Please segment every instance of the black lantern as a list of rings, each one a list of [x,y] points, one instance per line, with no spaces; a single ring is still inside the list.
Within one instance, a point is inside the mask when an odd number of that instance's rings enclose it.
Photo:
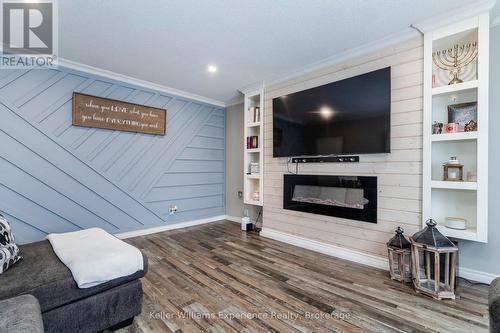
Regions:
[[[433,219],[427,221],[427,227],[410,238],[412,247],[412,267],[414,280],[414,286],[416,291],[433,297],[437,299],[455,299],[454,289],[456,274],[456,261],[458,249],[449,239],[440,233],[436,226],[437,224]]]
[[[403,282],[412,282],[411,254],[411,243],[407,240],[403,234],[404,230],[402,228],[398,227],[396,231],[396,235],[387,243],[390,269],[390,273],[391,279]]]

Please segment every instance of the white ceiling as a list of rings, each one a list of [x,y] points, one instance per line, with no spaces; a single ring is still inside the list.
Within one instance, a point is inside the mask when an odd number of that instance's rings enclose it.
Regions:
[[[62,58],[225,102],[232,100],[237,97],[237,89],[262,80],[271,80],[341,52],[408,29],[409,24],[447,13],[449,9],[476,2],[471,0],[232,0],[59,0],[59,53]],[[208,74],[207,64],[216,64],[220,70],[214,75]]]

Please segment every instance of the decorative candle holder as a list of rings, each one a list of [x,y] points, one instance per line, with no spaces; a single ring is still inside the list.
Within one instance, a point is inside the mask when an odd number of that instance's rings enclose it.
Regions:
[[[464,181],[464,166],[458,161],[456,157],[451,157],[449,161],[443,165],[443,180],[446,181]]]
[[[458,133],[459,131],[459,124],[457,123],[447,123],[444,127],[444,132],[447,133]]]
[[[470,64],[477,59],[478,51],[478,41],[466,43],[461,45],[457,44],[452,47],[434,52],[433,52],[432,56],[434,64],[441,70],[448,71],[453,76],[452,80],[448,84],[450,85],[464,82],[459,77],[461,72]]]
[[[403,228],[398,227],[396,231],[396,235],[387,243],[390,272],[391,279],[403,282],[412,282],[411,254],[411,245],[410,243],[403,234]]]
[[[412,261],[413,279],[414,287],[417,292],[425,294],[437,299],[455,299],[455,294],[456,264],[458,248],[446,237],[440,233],[436,226],[438,224],[432,219],[427,221],[427,227],[421,231],[413,235],[410,239],[412,246]]]

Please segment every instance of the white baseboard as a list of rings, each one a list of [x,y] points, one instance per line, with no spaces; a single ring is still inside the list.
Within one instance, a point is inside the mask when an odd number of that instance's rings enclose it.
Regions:
[[[261,236],[272,239],[321,253],[358,263],[385,270],[388,270],[389,265],[387,258],[377,256],[368,254],[362,252],[341,247],[297,236],[267,228],[263,228],[260,234]]]
[[[463,267],[459,267],[458,270],[458,274],[459,276],[469,280],[489,284],[495,279],[500,276],[494,274],[480,271]]]
[[[272,239],[303,248],[347,260],[388,271],[388,262],[387,258],[368,254],[358,251],[345,248],[298,236],[267,228],[263,228],[260,234],[260,236]],[[190,227],[225,220],[237,223],[241,223],[241,217],[226,215],[222,215],[214,217],[172,224],[164,226],[122,233],[114,235],[121,239],[130,238],[172,230]],[[490,273],[475,270],[463,267],[459,267],[458,271],[458,275],[469,280],[490,284],[498,276]]]
[[[241,224],[241,219],[243,218],[234,216],[226,215],[225,218],[226,220],[240,224]]]
[[[166,231],[184,228],[205,224],[219,221],[227,219],[225,214],[218,216],[202,219],[185,222],[176,223],[163,226],[146,229],[138,230],[134,231],[115,234],[116,237],[123,239],[146,235]]]
[[[239,217],[227,215],[225,217],[226,220],[240,224],[241,224],[242,217],[241,216]],[[256,220],[252,219],[249,221],[254,224],[256,223]]]
[[[260,233],[261,236],[279,241],[321,253],[362,264],[380,269],[387,270],[389,266],[388,261],[386,258],[368,254],[353,250],[297,236],[267,228],[264,228]],[[459,266],[458,271],[459,276],[472,281],[480,282],[490,284],[498,275],[475,270]]]

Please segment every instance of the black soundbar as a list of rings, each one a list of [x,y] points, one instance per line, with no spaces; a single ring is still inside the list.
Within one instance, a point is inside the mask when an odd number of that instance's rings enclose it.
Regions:
[[[293,157],[291,160],[292,163],[348,163],[359,162],[359,156],[319,156],[317,157]]]

